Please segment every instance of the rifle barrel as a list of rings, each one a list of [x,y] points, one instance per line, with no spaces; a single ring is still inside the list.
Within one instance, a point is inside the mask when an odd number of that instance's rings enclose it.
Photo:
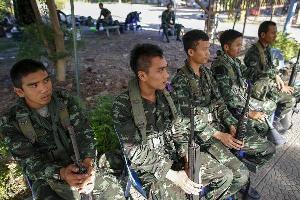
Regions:
[[[79,165],[80,161],[80,156],[77,143],[74,130],[73,125],[72,127],[71,125],[67,127],[70,137],[73,148],[75,154],[76,164]]]

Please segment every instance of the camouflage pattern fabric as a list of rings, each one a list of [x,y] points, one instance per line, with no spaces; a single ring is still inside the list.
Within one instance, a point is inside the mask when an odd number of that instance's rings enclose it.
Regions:
[[[243,108],[246,102],[247,94],[247,85],[246,81],[242,76],[241,70],[245,69],[245,67],[238,58],[233,58],[229,56],[223,52],[219,52],[219,54],[216,59],[212,64],[211,68],[213,72],[213,75],[218,85],[219,90],[222,95],[225,102],[228,108],[234,116],[238,117],[242,111]],[[276,104],[274,101],[266,99],[264,102],[254,98],[250,98],[250,110],[255,111],[260,111],[266,113],[270,117],[276,109]],[[260,122],[256,120],[250,120],[249,121],[261,136],[265,136],[268,132],[269,128],[266,122]]]
[[[163,11],[161,18],[161,28],[162,28],[164,33],[167,34],[168,32],[168,27],[169,29],[171,24],[174,25],[174,26],[176,33],[177,38],[181,37],[180,36],[181,31],[182,27],[182,25],[180,24],[174,24],[175,22],[175,15],[174,11],[164,10],[166,11]]]
[[[68,186],[66,183],[58,181],[52,181],[51,186],[49,184],[46,180],[40,179],[35,181],[33,185],[33,191],[35,195],[35,199],[38,200],[80,200],[80,194],[74,189]],[[102,200],[125,200],[124,194],[121,188],[121,182],[114,176],[104,171],[99,171],[99,169],[96,173],[95,185],[92,196],[93,196],[93,199]],[[56,188],[57,186],[56,192],[52,189],[53,185],[54,183]]]
[[[279,72],[273,64],[270,50],[270,46],[264,48],[259,41],[257,43],[252,45],[246,53],[245,58],[244,56],[244,61],[247,67],[245,71],[244,76],[248,79],[252,80],[254,83],[253,93],[255,97],[263,101],[267,98],[272,100],[276,102],[278,107],[276,111],[276,115],[281,117],[291,111],[296,101],[293,95],[287,94],[282,92],[277,88],[275,80],[276,75],[279,75]],[[299,97],[299,92],[297,89],[294,95]],[[261,54],[259,48],[264,49]]]
[[[59,199],[53,189],[56,188],[58,193],[61,189],[57,186],[59,185],[66,189],[64,191],[67,193],[60,195],[65,197],[65,199],[78,199],[79,194],[73,190],[73,195],[71,188],[64,182],[56,181],[53,177],[53,175],[59,173],[60,168],[64,167],[72,163],[71,157],[73,154],[72,149],[70,154],[67,152],[63,153],[65,159],[57,158],[53,156],[48,152],[53,152],[57,147],[54,137],[53,130],[54,125],[50,117],[54,114],[49,111],[50,116],[45,118],[41,116],[35,110],[28,108],[24,100],[20,98],[15,105],[10,110],[1,120],[0,129],[4,136],[4,139],[12,155],[20,164],[24,173],[33,181],[33,191],[35,191],[39,199]],[[76,135],[80,152],[80,157],[85,158],[89,157],[94,158],[96,153],[93,133],[84,115],[75,99],[65,92],[61,91],[57,92],[54,92],[50,104],[52,103],[54,97],[66,105],[69,115],[71,125],[73,125]],[[31,123],[36,133],[37,140],[33,144],[20,130],[15,116],[28,115],[31,121]],[[104,187],[104,185],[95,186],[95,193],[102,193],[107,195],[105,190],[113,189],[115,192],[110,194],[111,198],[115,193],[117,195],[123,193],[121,188],[116,181],[113,185],[111,180],[110,187]],[[72,146],[67,130],[63,128],[62,124],[59,121],[55,123],[61,133],[65,133],[70,146]],[[115,188],[119,187],[119,193]],[[51,185],[52,191],[51,191],[49,183]],[[101,179],[105,179],[104,175]],[[98,190],[102,187],[103,190]]]
[[[217,88],[217,84],[212,76],[211,71],[203,66],[200,67],[200,77],[197,76],[186,61],[185,67],[187,67],[191,76],[196,82],[199,87],[199,96],[193,96],[189,83],[189,79],[181,69],[172,80],[172,84],[174,88],[174,93],[173,93],[175,101],[179,106],[180,111],[187,117],[189,116],[189,111],[190,99],[193,98],[195,110],[195,131],[197,131],[198,140],[198,144],[209,153],[218,161],[230,169],[233,174],[233,181],[227,193],[229,196],[234,194],[240,190],[248,181],[249,173],[245,165],[238,160],[223,144],[221,144],[213,138],[213,134],[217,131],[225,131],[229,125],[236,125],[237,121],[228,110]]]
[[[156,103],[152,103],[143,98],[143,106],[147,121],[146,133],[147,141],[142,142],[142,136],[134,122],[130,100],[128,91],[119,95],[115,100],[113,106],[113,120],[116,127],[120,132],[120,136],[124,143],[125,152],[131,162],[131,166],[136,171],[146,190],[153,199],[165,200],[179,200],[186,199],[185,192],[165,178],[167,171],[172,168],[173,163],[178,162],[181,158],[187,154],[188,134],[189,136],[188,127],[190,127],[189,120],[185,118],[178,117],[173,121],[172,114],[166,99],[161,91],[156,91]],[[232,180],[232,174],[225,166],[218,163],[207,154],[203,154],[203,162],[201,165],[202,172],[201,177],[204,184],[211,183],[211,189],[207,196],[210,199],[217,199],[222,197],[229,187]]]

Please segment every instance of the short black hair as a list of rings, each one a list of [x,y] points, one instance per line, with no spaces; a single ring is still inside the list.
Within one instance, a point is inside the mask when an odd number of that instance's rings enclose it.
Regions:
[[[48,72],[44,64],[38,61],[30,59],[23,59],[14,64],[10,71],[10,77],[14,87],[18,88],[22,88],[22,78],[28,75],[29,74],[36,72],[40,70]]]
[[[101,2],[97,5],[101,6],[99,5],[103,6],[103,2],[102,4]]]
[[[151,59],[154,57],[158,57],[163,58],[163,51],[159,46],[152,44],[148,43],[144,43],[142,44],[137,44],[132,50],[130,56],[130,66],[133,72],[137,75],[138,71],[143,71],[147,72],[148,70],[148,68],[151,63]]]
[[[269,26],[276,26],[276,23],[272,21],[265,21],[261,23],[258,30],[258,37],[260,38],[262,33],[267,33],[269,29]]]
[[[188,49],[195,49],[197,45],[197,42],[201,40],[202,41],[209,41],[209,37],[208,36],[204,31],[195,29],[190,31],[189,31],[184,35],[182,39],[183,41],[184,51],[185,49],[186,54],[188,54]]]
[[[220,36],[219,40],[221,44],[222,49],[224,50],[224,46],[225,44],[229,44],[229,45],[236,39],[240,37],[243,37],[242,33],[241,33],[238,31],[231,29],[227,30],[225,30]]]
[[[173,7],[173,3],[169,2],[171,3],[168,3],[166,7],[168,8],[169,6]]]

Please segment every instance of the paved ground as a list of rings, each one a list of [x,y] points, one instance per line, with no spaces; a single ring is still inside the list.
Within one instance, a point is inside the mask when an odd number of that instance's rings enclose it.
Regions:
[[[257,174],[252,174],[251,178],[253,186],[260,192],[262,196],[262,200],[300,200],[300,126],[299,122],[300,118],[300,114],[293,116],[293,121],[294,125],[290,131],[284,136],[288,139],[288,143],[282,146],[277,148],[276,157],[270,163],[266,164],[263,168],[259,170]]]

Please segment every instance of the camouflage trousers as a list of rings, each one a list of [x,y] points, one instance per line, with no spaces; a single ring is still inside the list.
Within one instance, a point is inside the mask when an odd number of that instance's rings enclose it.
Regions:
[[[276,151],[275,145],[272,142],[268,141],[266,137],[262,137],[260,133],[259,135],[256,130],[251,126],[251,123],[248,123],[248,127],[247,128],[248,130],[246,135],[244,139],[244,146],[243,150],[246,153],[247,157],[254,159],[255,163],[259,166],[261,166],[271,159],[272,159]]]
[[[263,101],[253,98],[250,99],[251,107],[252,107],[251,110],[256,111],[260,111],[265,113],[268,117],[270,119],[276,109],[276,102],[267,99],[264,101]],[[264,121],[265,122],[261,122],[257,120],[248,119],[250,120],[248,121],[250,124],[256,131],[261,137],[265,137],[269,132],[269,128],[268,124]]]
[[[50,182],[51,186],[50,186],[48,181],[42,179],[38,179],[33,184],[33,192],[35,195],[35,200],[80,200],[80,195],[77,190],[72,189],[66,182],[53,181]],[[93,199],[96,200],[125,200],[125,199],[122,187],[117,179],[113,176],[102,171],[97,171],[96,176],[95,184],[93,192]]]
[[[249,173],[248,169],[247,168],[234,154],[230,152],[230,150],[217,140],[213,138],[212,141],[211,145],[207,148],[207,152],[209,152],[217,161],[223,165],[225,165],[231,172],[229,173],[233,174],[233,180],[228,190],[224,196],[225,198],[237,193],[240,189],[248,183]]]
[[[293,107],[295,104],[295,96],[299,96],[299,90],[296,89],[296,90],[293,95],[288,94],[280,91],[277,87],[275,81],[269,78],[265,77],[266,78],[261,78],[254,83],[252,96],[256,98],[257,99],[264,101],[268,99],[275,101],[277,105],[276,114],[276,116],[281,117],[291,111]]]
[[[233,179],[233,175],[230,169],[229,169],[224,165],[218,162],[214,159],[207,153],[201,152],[201,159],[200,172],[201,182],[204,186],[208,186],[208,193],[204,199],[221,199],[225,198],[225,194],[230,186]],[[153,200],[182,200],[186,199],[186,195],[182,189],[175,185],[170,181],[166,179],[162,181],[158,181],[152,184],[151,189],[152,187],[150,194]]]

